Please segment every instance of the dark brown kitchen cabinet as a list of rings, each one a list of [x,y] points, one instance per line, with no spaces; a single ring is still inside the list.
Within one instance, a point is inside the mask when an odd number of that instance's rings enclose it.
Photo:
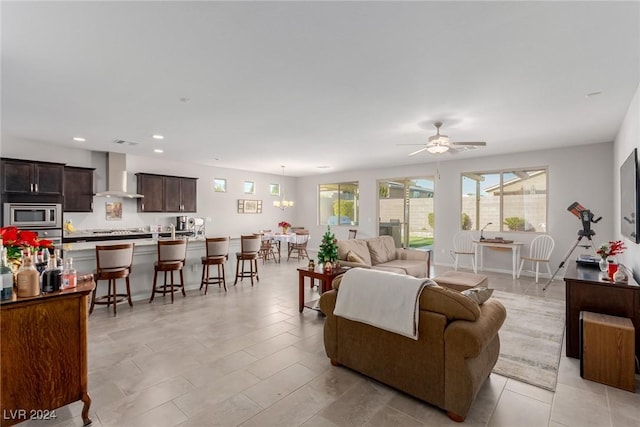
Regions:
[[[165,184],[164,201],[165,212],[196,212],[197,180],[192,178],[172,177],[167,176],[164,181]]]
[[[2,159],[2,191],[5,193],[24,193],[44,195],[53,195],[62,196],[63,192],[64,174],[64,165],[57,163],[41,162],[13,159]]]
[[[64,171],[64,212],[93,212],[93,188],[94,168],[89,168],[75,167],[65,166]]]
[[[193,178],[137,173],[137,191],[145,197],[138,201],[138,212],[196,212],[197,204],[197,179]]]
[[[138,200],[138,212],[164,212],[164,198],[163,194],[164,190],[164,177],[160,175],[156,175],[139,173],[137,175],[137,193],[144,195],[144,198]]]

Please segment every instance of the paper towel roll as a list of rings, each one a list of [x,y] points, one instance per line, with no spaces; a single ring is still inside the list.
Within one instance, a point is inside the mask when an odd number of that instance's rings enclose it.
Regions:
[[[198,226],[204,225],[204,218],[193,218],[193,225]]]

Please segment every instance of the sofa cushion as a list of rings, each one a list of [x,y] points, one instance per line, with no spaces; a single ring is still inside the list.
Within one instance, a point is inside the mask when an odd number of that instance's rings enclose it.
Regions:
[[[338,246],[338,255],[341,260],[347,261],[347,254],[351,251],[362,259],[367,266],[372,266],[371,258],[368,247],[366,241],[358,239],[349,239],[347,240],[338,240],[337,244]]]
[[[347,253],[346,260],[348,261],[365,265],[365,261],[352,250],[351,250]]]
[[[490,298],[494,290],[484,287],[479,288],[473,288],[462,291],[461,293],[466,296],[470,298],[476,302],[480,305],[482,304]]]
[[[371,257],[372,264],[375,265],[382,264],[396,259],[396,249],[394,239],[390,236],[381,236],[367,239],[366,241]]]
[[[420,297],[420,309],[436,312],[446,316],[449,321],[456,320],[464,320],[475,321],[479,318],[481,313],[479,304],[470,298],[457,291],[437,285],[426,287],[423,291]]]
[[[393,270],[394,272],[397,270],[401,270],[401,274],[405,274],[420,278],[422,277],[426,277],[426,262],[423,260],[394,260],[381,264],[372,266],[377,269]]]
[[[366,241],[358,239],[351,239],[347,240],[338,240],[338,258],[344,261],[347,261],[347,253],[352,252],[357,255],[363,260],[365,265],[371,266],[371,255],[369,255],[369,248]]]

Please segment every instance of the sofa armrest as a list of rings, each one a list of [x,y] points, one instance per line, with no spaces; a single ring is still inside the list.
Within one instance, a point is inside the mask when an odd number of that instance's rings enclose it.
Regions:
[[[453,353],[465,358],[473,358],[480,354],[484,349],[496,336],[506,317],[506,308],[497,300],[491,299],[480,306],[481,313],[479,317],[476,321],[467,321],[461,320],[450,323],[445,332],[445,340],[446,354],[452,354]]]
[[[337,353],[338,343],[337,320],[333,313],[337,299],[337,290],[334,289],[322,294],[319,301],[320,310],[326,317],[324,323],[323,333],[324,337],[325,351],[328,357],[333,360],[337,360],[338,356]]]

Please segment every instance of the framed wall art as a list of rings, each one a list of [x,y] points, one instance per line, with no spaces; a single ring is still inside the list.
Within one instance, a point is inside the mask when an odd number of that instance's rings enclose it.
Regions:
[[[238,199],[238,213],[251,214],[258,214],[262,213],[262,200],[256,200]]]
[[[122,220],[122,202],[105,202],[105,212],[107,221],[113,221]]]

